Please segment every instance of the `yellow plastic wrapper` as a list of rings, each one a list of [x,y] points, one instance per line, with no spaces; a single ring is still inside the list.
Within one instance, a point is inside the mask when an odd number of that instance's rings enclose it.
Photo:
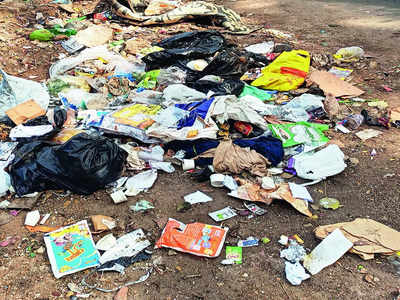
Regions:
[[[262,76],[253,81],[250,85],[270,90],[285,91],[295,90],[300,87],[303,83],[309,71],[310,65],[310,53],[304,50],[293,50],[289,52],[284,52],[277,57],[273,62],[262,70]]]
[[[128,125],[142,129],[145,129],[151,126],[155,121],[150,117],[157,114],[162,107],[158,105],[151,105],[135,104],[128,107],[122,109],[112,114],[112,117],[115,118],[115,122],[122,124]]]
[[[90,92],[90,87],[85,77],[77,76],[63,75],[65,76],[59,76],[58,78],[71,86],[71,88],[76,88],[81,89],[86,92]],[[63,90],[65,91],[69,90],[67,89]]]

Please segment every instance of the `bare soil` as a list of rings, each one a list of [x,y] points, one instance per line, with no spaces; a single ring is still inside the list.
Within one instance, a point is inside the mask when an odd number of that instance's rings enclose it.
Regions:
[[[250,236],[271,238],[270,244],[244,249],[243,265],[223,266],[219,263],[224,257],[224,251],[218,259],[201,258],[186,254],[168,255],[168,249],[155,250],[151,260],[161,257],[163,268],[154,272],[146,282],[129,287],[129,299],[335,299],[391,299],[400,284],[399,278],[384,256],[366,262],[354,254],[347,254],[337,262],[298,286],[291,286],[285,279],[283,260],[278,257],[281,247],[277,242],[280,236],[297,234],[303,238],[306,248],[313,249],[318,243],[312,231],[316,226],[352,220],[357,217],[372,218],[399,231],[400,151],[399,129],[392,128],[376,138],[362,142],[355,136],[329,132],[329,137],[343,144],[342,148],[347,156],[360,160],[358,165],[349,165],[344,172],[308,189],[316,201],[326,196],[339,199],[343,207],[335,211],[316,210],[319,219],[310,219],[300,214],[286,203],[277,201],[267,208],[267,214],[256,218],[236,217],[223,223],[231,229],[225,244],[234,246],[238,240]],[[297,47],[316,53],[333,53],[341,47],[355,45],[363,47],[371,57],[356,65],[352,82],[367,91],[365,98],[377,98],[387,101],[391,107],[400,105],[400,62],[398,49],[400,24],[399,9],[384,4],[376,5],[353,4],[342,1],[314,1],[284,0],[258,1],[243,0],[239,1],[218,1],[241,14],[245,23],[281,30],[296,35]],[[200,222],[215,224],[206,213],[228,206],[242,207],[242,203],[227,196],[226,191],[195,182],[179,170],[172,174],[160,174],[151,191],[135,197],[130,197],[128,202],[116,205],[103,190],[89,196],[67,195],[63,192],[50,191],[43,194],[35,207],[42,213],[52,213],[48,224],[53,226],[69,224],[99,213],[113,217],[118,221],[118,227],[112,231],[116,237],[137,228],[143,228],[152,242],[157,240],[168,217],[187,223]],[[42,233],[31,234],[23,226],[25,213],[21,212],[13,221],[0,227],[0,240],[16,234],[22,238],[16,245],[0,248],[0,299],[67,299],[68,282],[79,283],[90,270],[70,275],[58,280],[53,277],[46,253],[30,258],[25,249],[31,244],[35,250],[44,245]],[[57,43],[31,43],[27,37],[35,22],[35,13],[41,11],[45,15],[68,17],[65,13],[40,1],[28,2],[13,1],[18,8],[0,9],[0,67],[10,74],[41,81],[48,78],[48,67],[63,51]],[[107,273],[91,276],[90,281],[106,287],[113,287],[138,278],[144,272],[129,266],[125,275]],[[183,202],[183,195],[200,190],[211,196],[215,201],[196,205],[184,213],[178,213],[176,207]],[[261,31],[247,36],[228,36],[233,41],[243,46],[271,38]],[[155,209],[145,213],[134,213],[127,208],[139,199],[145,199],[154,203]],[[158,34],[158,26],[137,32],[150,40],[164,38],[167,34]],[[372,284],[365,281],[357,269],[358,264],[364,266],[368,272],[380,280]],[[188,24],[165,26],[169,32],[190,30],[195,26]],[[115,294],[92,291],[92,299],[111,299]],[[394,89],[390,94],[382,89],[383,83]],[[369,154],[375,148],[378,154],[372,159]],[[95,240],[100,239],[104,234],[94,236]],[[384,175],[392,173],[396,174],[390,178]]]

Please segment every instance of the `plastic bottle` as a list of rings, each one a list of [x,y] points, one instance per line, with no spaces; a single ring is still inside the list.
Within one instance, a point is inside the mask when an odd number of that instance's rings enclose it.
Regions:
[[[344,125],[345,127],[350,129],[353,130],[357,129],[363,122],[364,121],[364,117],[362,115],[358,114],[348,115],[344,120]]]
[[[345,62],[357,61],[364,56],[364,51],[362,48],[353,46],[354,47],[350,47],[342,48],[339,50],[337,52],[334,56],[335,58]]]
[[[393,265],[396,270],[396,272],[399,276],[400,274],[400,252],[398,252],[393,255],[392,255],[387,258],[389,262]]]

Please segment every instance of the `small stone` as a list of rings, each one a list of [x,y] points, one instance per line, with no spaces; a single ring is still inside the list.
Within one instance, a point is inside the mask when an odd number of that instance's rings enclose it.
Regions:
[[[66,297],[69,297],[74,296],[74,292],[70,291],[66,294]]]
[[[177,252],[173,250],[169,250],[168,253],[169,256],[172,256],[177,255]]]
[[[180,272],[182,271],[182,268],[180,266],[176,266],[176,270]]]
[[[114,300],[127,300],[128,294],[128,287],[122,287],[117,293],[114,297]]]
[[[52,296],[57,297],[61,296],[61,293],[58,291],[54,291],[50,294],[52,294]]]
[[[246,273],[245,273],[241,276],[247,278],[249,275]]]
[[[355,158],[350,158],[350,161],[353,166],[354,164],[354,166],[359,164],[359,159]]]
[[[370,274],[367,274],[364,276],[364,280],[369,283],[373,283],[374,281],[374,276]]]
[[[45,252],[45,248],[42,246],[40,247],[36,250],[37,255],[38,254],[43,254]]]
[[[153,265],[162,265],[163,261],[162,262],[162,257],[160,256],[156,257],[154,257],[153,260]]]
[[[265,237],[261,239],[262,241],[262,243],[267,244],[270,242],[270,239],[266,237]]]
[[[371,61],[369,64],[369,68],[372,69],[376,69],[378,65],[376,61]]]
[[[293,177],[294,177],[294,175],[289,173],[288,173],[285,172],[281,174],[281,177],[285,179],[289,179]]]

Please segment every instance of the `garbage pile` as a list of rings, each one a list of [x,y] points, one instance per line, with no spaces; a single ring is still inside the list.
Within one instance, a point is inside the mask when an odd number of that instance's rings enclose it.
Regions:
[[[155,184],[159,172],[190,172],[193,181],[209,181],[214,188],[226,188],[227,196],[243,201],[245,209],[256,216],[266,214],[265,206],[276,200],[286,201],[301,214],[313,218],[309,205],[314,202],[306,187],[338,174],[347,167],[344,155],[339,146],[329,143],[328,130],[335,129],[345,134],[354,133],[363,140],[380,135],[381,131],[369,128],[358,131],[362,125],[384,128],[400,123],[398,110],[385,112],[385,103],[368,101],[359,97],[365,93],[347,80],[352,70],[334,66],[327,70],[312,67],[313,56],[307,51],[270,40],[243,49],[233,44],[220,32],[211,30],[184,32],[152,43],[150,47],[134,49],[135,40],[116,40],[123,29],[103,24],[91,25],[81,30],[70,30],[60,25],[30,33],[30,39],[46,41],[61,33],[69,37],[60,44],[71,54],[51,65],[46,85],[11,76],[0,70],[0,110],[2,137],[0,145],[0,195],[15,194],[19,196],[50,190],[63,190],[86,195],[105,188],[116,205],[121,205],[131,197],[148,190]],[[46,246],[54,275],[58,278],[90,267],[121,272],[130,264],[150,258],[149,245],[142,230],[132,232],[118,238],[108,234],[95,244],[87,221],[81,221],[68,227],[44,229]],[[317,229],[316,236],[326,239],[307,258],[306,251],[293,240],[287,241],[288,248],[280,253],[286,260],[286,272],[290,283],[297,284],[310,277],[299,262],[313,275],[338,259],[350,249],[369,258],[376,252],[393,253],[400,250],[400,246],[393,242],[381,245],[382,251],[378,251],[372,246],[355,246],[359,235],[348,230],[351,224],[343,223]],[[228,228],[200,223],[185,224],[170,218],[155,246],[164,247],[205,257],[217,257],[221,253]],[[202,8],[202,15],[221,17],[223,26],[234,32],[249,32],[235,13],[205,2],[190,2],[182,6],[172,1],[158,1],[173,10],[148,13],[155,4],[152,0],[143,14],[134,11],[140,4],[129,1],[130,9],[124,9],[118,1],[112,0],[118,15],[142,25],[176,22]],[[225,264],[241,263],[242,247],[258,245],[259,239],[251,237],[238,246],[227,248]],[[334,56],[337,64],[361,59],[363,51],[355,47],[341,50]],[[208,214],[217,223],[237,216],[240,212],[229,206]],[[184,198],[187,205],[211,201],[210,197],[199,191]],[[26,218],[31,230],[46,223],[38,212]],[[366,104],[367,108],[358,113],[349,113],[341,103]],[[144,201],[130,207],[134,212],[154,208],[150,202]],[[94,230],[110,230],[114,223],[104,215],[101,227]],[[82,262],[79,266],[68,264],[71,259],[80,256]],[[379,116],[372,116],[368,108],[381,107]],[[60,259],[58,250],[67,248],[68,257]],[[152,273],[150,268],[138,282],[145,280]],[[317,260],[318,255],[328,255],[329,261]],[[393,230],[384,228],[386,234],[393,234]],[[295,178],[302,179],[302,184],[294,183]],[[81,253],[96,253],[85,258]],[[2,209],[10,206],[3,201]],[[333,249],[340,242],[342,248]]]

